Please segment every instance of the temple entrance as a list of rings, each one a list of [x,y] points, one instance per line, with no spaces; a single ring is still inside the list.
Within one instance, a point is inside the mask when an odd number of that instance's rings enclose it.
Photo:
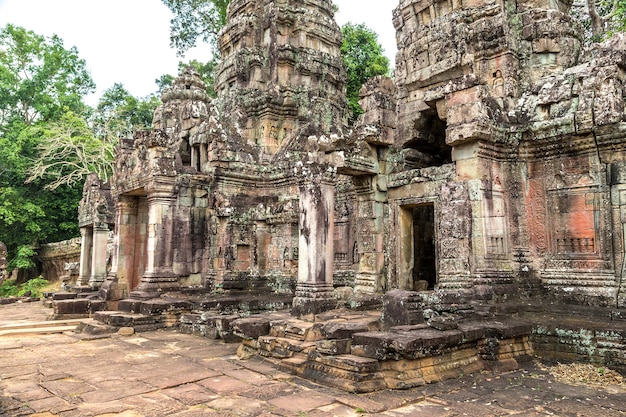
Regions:
[[[119,243],[118,276],[125,281],[129,292],[135,290],[139,284],[146,268],[146,256],[148,232],[148,202],[146,196],[123,196],[123,213],[119,227],[119,233],[120,239]]]
[[[417,291],[433,290],[437,282],[436,263],[435,228],[434,203],[403,206],[400,209],[400,221],[401,237],[400,241],[402,258],[401,263],[401,277],[400,287],[403,289]]]
[[[434,289],[436,282],[436,263],[434,233],[434,205],[430,204],[416,207],[412,209],[413,225],[414,256],[413,281],[414,290],[430,290]]]

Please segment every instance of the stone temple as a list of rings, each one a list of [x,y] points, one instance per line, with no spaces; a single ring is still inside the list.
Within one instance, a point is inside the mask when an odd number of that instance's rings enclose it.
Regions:
[[[313,375],[336,375],[327,369],[356,369],[371,382],[349,385],[355,391],[381,388],[358,357],[383,361],[417,355],[404,343],[412,333],[423,348],[425,332],[461,332],[464,320],[500,314],[528,319],[532,325],[485,330],[472,347],[488,357],[484,340],[501,338],[524,354],[602,361],[626,368],[626,262],[626,111],[626,37],[618,34],[605,43],[584,47],[581,30],[569,15],[571,2],[558,0],[401,0],[393,15],[399,49],[394,79],[380,77],[370,80],[361,90],[363,114],[352,128],[347,125],[346,76],[340,55],[341,35],[330,0],[231,0],[227,24],[218,37],[222,60],[216,79],[217,100],[209,98],[198,75],[188,68],[163,95],[152,128],[121,141],[116,157],[116,171],[110,187],[91,177],[86,186],[80,217],[83,237],[79,291],[97,290],[101,301],[93,306],[146,313],[165,305],[185,312],[181,320],[192,327],[213,326],[189,319],[214,296],[276,297],[274,305],[291,307],[289,317],[306,319],[310,341],[318,317],[333,317],[343,324],[356,310],[383,309],[379,335],[361,336],[374,326],[345,325],[344,335],[297,363],[292,355],[299,350],[280,345],[292,368]],[[559,340],[545,313],[550,308],[552,319],[574,314],[572,304],[582,317],[596,317],[605,327],[588,326],[596,344],[583,351],[581,332]],[[249,349],[263,350],[271,336],[275,347],[283,333],[273,328],[253,337],[243,329],[247,319],[232,327]],[[461,339],[441,338],[439,354],[451,355],[470,341],[467,327]],[[229,333],[223,321],[214,326],[225,340]],[[111,324],[113,313],[99,312],[101,320]],[[387,387],[410,386],[409,380],[393,385],[387,377]],[[350,356],[345,365],[332,352]],[[332,342],[332,330],[317,332]],[[107,256],[108,231],[115,233]],[[549,348],[561,342],[572,351]],[[351,340],[352,349],[339,344],[336,340]],[[334,316],[328,311],[348,308]]]

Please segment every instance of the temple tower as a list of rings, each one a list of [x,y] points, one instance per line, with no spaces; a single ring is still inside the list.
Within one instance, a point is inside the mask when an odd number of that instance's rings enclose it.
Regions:
[[[299,138],[317,134],[335,132],[345,125],[345,91],[346,77],[340,52],[341,42],[341,32],[333,17],[332,1],[326,0],[301,1],[291,0],[272,1],[267,0],[233,0],[229,6],[227,24],[219,35],[219,48],[222,55],[222,63],[216,78],[216,91],[231,115],[241,117],[242,138],[262,155],[259,162],[268,161],[281,149],[298,147]]]

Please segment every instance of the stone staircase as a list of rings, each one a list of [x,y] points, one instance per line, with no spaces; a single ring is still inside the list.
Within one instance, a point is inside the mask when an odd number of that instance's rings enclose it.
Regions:
[[[83,318],[89,318],[76,330],[83,333],[100,334],[116,332],[119,328],[132,328],[136,331],[145,331],[175,327],[184,333],[194,334],[214,339],[221,339],[230,343],[240,342],[241,338],[233,334],[230,323],[235,320],[247,315],[263,311],[284,310],[291,305],[292,296],[280,296],[269,294],[257,294],[249,292],[217,295],[178,293],[165,294],[160,297],[148,299],[131,298],[118,301],[115,310],[106,310],[106,303],[100,300],[87,300],[81,303],[79,298],[62,299],[53,301],[56,317],[65,314],[79,314],[79,308]]]
[[[59,320],[21,323],[0,325],[0,337],[15,336],[52,334],[57,333],[61,333],[69,331],[74,331],[81,322],[80,318],[71,320]]]

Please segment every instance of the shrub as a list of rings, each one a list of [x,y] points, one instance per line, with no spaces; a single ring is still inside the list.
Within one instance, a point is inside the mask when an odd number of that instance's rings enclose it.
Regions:
[[[42,288],[48,286],[49,282],[40,276],[38,277],[27,281],[19,286],[15,285],[15,280],[5,280],[0,286],[0,298],[29,296],[35,298],[42,298]]]
[[[41,276],[27,281],[21,285],[17,296],[23,296],[28,295],[34,298],[42,298],[42,288],[48,285],[50,283]]]
[[[18,295],[19,289],[15,284],[15,280],[14,280],[6,279],[8,280],[4,280],[0,286],[0,298],[12,297]]]

